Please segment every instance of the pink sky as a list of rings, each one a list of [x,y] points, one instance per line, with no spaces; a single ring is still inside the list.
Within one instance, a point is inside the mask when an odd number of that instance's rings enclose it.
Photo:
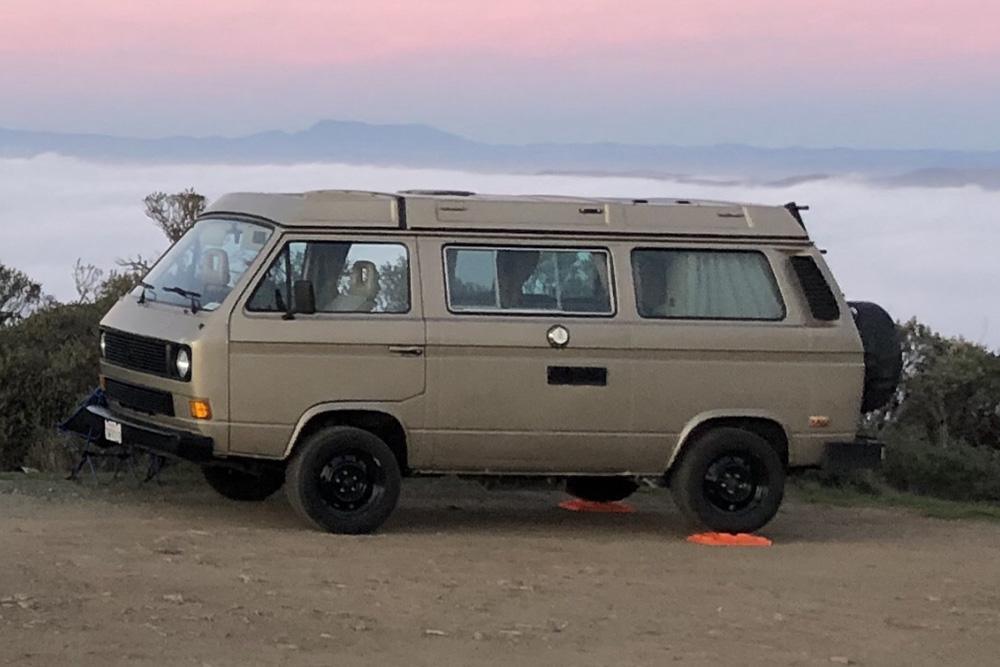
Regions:
[[[545,129],[598,138],[628,135],[637,122],[652,123],[658,109],[675,121],[704,119],[721,100],[744,105],[742,119],[765,126],[771,106],[786,105],[798,90],[821,116],[840,100],[844,111],[830,118],[865,126],[878,121],[877,99],[887,106],[886,116],[919,105],[944,123],[963,124],[963,116],[940,99],[944,96],[971,107],[994,103],[1000,94],[1000,3],[995,0],[847,0],[803,1],[501,0],[339,1],[331,0],[3,0],[0,6],[0,85],[10,96],[0,108],[0,126],[38,126],[150,132],[213,131],[233,131],[302,125],[322,117],[427,122],[490,136],[519,129],[524,138],[541,138]],[[178,87],[217,107],[215,111],[166,113],[163,104],[176,104]],[[618,130],[607,114],[617,106],[629,107]],[[389,92],[372,89],[382,83],[408,99],[402,106]],[[676,95],[690,96],[691,110],[677,108]]]

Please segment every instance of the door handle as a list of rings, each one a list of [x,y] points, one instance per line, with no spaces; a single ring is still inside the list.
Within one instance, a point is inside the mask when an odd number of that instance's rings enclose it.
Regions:
[[[404,346],[390,345],[388,348],[389,352],[392,353],[404,356],[420,356],[424,353],[424,348],[420,346]]]

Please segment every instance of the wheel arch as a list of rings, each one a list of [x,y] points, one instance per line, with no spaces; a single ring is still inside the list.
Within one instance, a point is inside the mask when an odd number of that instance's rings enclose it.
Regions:
[[[760,436],[775,448],[786,468],[789,462],[789,445],[790,441],[787,430],[776,416],[765,411],[713,411],[698,415],[687,423],[679,435],[668,460],[665,472],[669,472],[676,464],[684,450],[703,433],[713,428],[724,427],[741,428]]]
[[[319,404],[310,408],[300,417],[284,450],[283,460],[289,460],[299,443],[317,430],[330,426],[351,426],[368,431],[382,439],[394,454],[401,471],[408,472],[408,439],[406,430],[400,417],[391,410],[387,410],[384,405],[357,403]]]

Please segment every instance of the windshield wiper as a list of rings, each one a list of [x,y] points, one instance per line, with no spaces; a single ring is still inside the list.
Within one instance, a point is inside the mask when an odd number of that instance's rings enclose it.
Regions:
[[[139,287],[143,288],[140,296],[138,300],[138,304],[146,304],[146,294],[148,290],[156,290],[155,286],[141,280],[137,283]]]
[[[202,308],[199,300],[202,295],[197,292],[186,290],[180,287],[174,286],[162,288],[164,292],[168,292],[177,294],[185,298],[189,298],[190,300],[192,314],[196,314]]]

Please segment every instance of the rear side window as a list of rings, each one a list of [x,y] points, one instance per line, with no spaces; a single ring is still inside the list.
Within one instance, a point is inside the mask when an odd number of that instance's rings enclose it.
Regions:
[[[632,252],[633,275],[639,315],[644,318],[755,320],[782,320],[785,314],[784,305],[767,258],[761,252],[695,250],[637,249]]]
[[[406,247],[400,244],[383,243],[319,242],[292,242],[285,246],[251,296],[246,309],[255,312],[285,312],[293,296],[292,285],[300,281],[310,281],[315,297],[316,311],[320,313],[406,313],[410,308],[409,275],[409,259]]]
[[[792,256],[791,262],[812,314],[815,319],[823,321],[834,321],[840,318],[840,310],[837,300],[828,283],[813,258],[809,256]]]
[[[608,252],[603,250],[466,247],[447,247],[444,252],[448,306],[454,312],[480,312],[505,311],[529,313],[538,312],[586,315],[609,315],[613,313]]]

